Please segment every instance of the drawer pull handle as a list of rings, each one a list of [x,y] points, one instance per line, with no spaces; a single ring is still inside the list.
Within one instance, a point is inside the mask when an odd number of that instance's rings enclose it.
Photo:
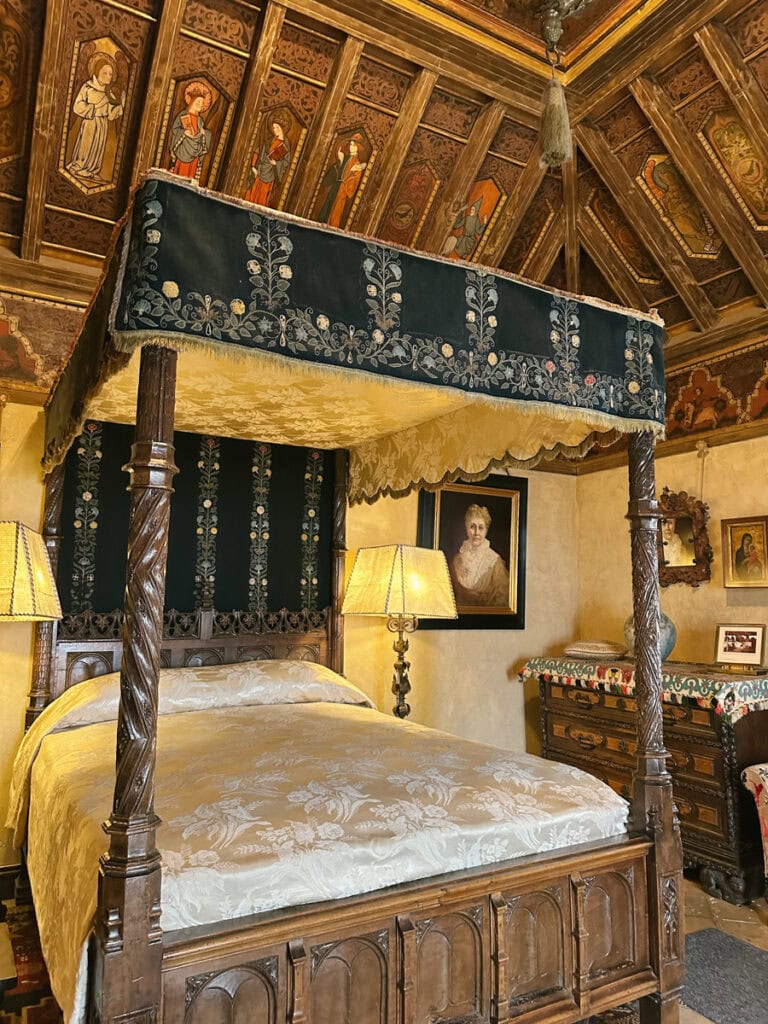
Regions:
[[[582,734],[579,734],[574,737],[576,741],[583,749],[590,750],[594,750],[597,745],[595,740]]]
[[[671,711],[664,711],[662,716],[664,722],[672,725],[677,724],[677,722],[685,718],[684,714],[679,716]]]
[[[624,740],[620,740],[618,744],[618,748],[621,753],[628,753],[629,749],[629,744]]]
[[[573,700],[577,703],[585,707],[590,708],[593,706],[593,703],[588,695],[580,692],[576,692],[573,697]]]
[[[626,700],[622,697],[617,699],[617,708],[622,711],[626,710],[627,706]]]

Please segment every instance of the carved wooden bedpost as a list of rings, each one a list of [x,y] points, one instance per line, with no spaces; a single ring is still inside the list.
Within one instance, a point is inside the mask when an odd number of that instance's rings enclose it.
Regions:
[[[341,612],[344,581],[346,548],[346,524],[347,494],[349,467],[349,454],[344,448],[335,451],[334,466],[332,559],[332,577],[330,639],[331,648],[329,663],[333,670],[342,675],[344,666],[344,624]]]
[[[160,910],[161,864],[154,838],[159,820],[153,812],[157,731],[158,681],[172,480],[174,473],[173,422],[177,355],[174,351],[150,345],[142,350],[135,435],[129,466],[131,492],[116,765],[116,781],[112,814],[104,827],[110,838],[109,851],[100,860],[98,905],[95,919],[96,951],[93,1020],[99,1024],[154,1024],[159,1018],[162,953]]]
[[[50,677],[52,659],[58,624],[54,621],[44,621],[35,623],[35,630],[32,683],[25,719],[25,730],[29,728],[47,705],[50,699],[51,682]],[[45,499],[43,521],[43,535],[54,578],[56,577],[60,545],[60,524],[62,508],[65,467],[63,463],[50,470],[45,479]]]
[[[641,1000],[641,1024],[678,1024],[684,975],[684,935],[682,911],[682,880],[683,858],[679,824],[673,799],[672,780],[667,768],[663,734],[661,659],[659,646],[660,618],[657,543],[658,522],[661,516],[657,505],[653,454],[655,441],[649,431],[631,435],[629,443],[629,478],[630,498],[628,515],[631,525],[633,600],[635,628],[635,669],[637,708],[637,762],[631,802],[632,828],[651,835],[655,845],[649,878],[649,919],[653,961],[659,976],[659,993]]]

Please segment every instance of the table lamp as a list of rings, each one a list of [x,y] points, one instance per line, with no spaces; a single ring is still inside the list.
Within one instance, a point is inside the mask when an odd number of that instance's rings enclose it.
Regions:
[[[408,673],[411,664],[402,657],[408,651],[409,642],[405,634],[416,630],[419,616],[431,618],[457,618],[455,600],[445,556],[442,551],[407,545],[398,544],[359,549],[350,575],[341,614],[351,615],[387,616],[387,629],[398,635],[393,644],[397,657],[391,690],[398,700],[392,711],[398,718],[407,718],[411,709],[405,698],[411,689]]]
[[[62,613],[43,536],[19,522],[12,521],[0,521],[0,621],[38,621],[61,619]]]
[[[21,523],[13,521],[0,521],[0,621],[36,621],[58,619],[63,617],[43,537]],[[0,903],[0,1007],[3,1002],[3,992],[16,984],[16,967],[7,923],[4,903]]]

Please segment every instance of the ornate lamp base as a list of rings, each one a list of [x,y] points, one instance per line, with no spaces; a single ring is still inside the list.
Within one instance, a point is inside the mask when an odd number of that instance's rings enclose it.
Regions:
[[[410,662],[404,659],[404,654],[409,650],[409,641],[404,634],[414,632],[418,625],[418,620],[412,616],[390,616],[387,623],[388,630],[398,635],[392,646],[397,656],[394,666],[393,680],[391,689],[397,701],[393,709],[394,715],[402,719],[406,718],[410,714],[411,708],[405,699],[411,688],[409,677]]]

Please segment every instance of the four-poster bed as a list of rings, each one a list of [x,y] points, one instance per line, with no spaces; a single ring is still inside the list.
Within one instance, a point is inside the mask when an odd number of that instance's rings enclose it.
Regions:
[[[405,252],[206,194],[155,173],[137,191],[121,242],[48,409],[49,547],[55,555],[58,467],[85,415],[127,421],[138,383],[135,441],[129,463],[131,506],[122,646],[59,640],[42,628],[29,719],[35,721],[53,696],[84,677],[120,667],[116,778],[107,852],[101,856],[90,975],[90,1019],[102,1022],[219,1022],[234,1020],[364,1024],[519,1020],[572,1022],[637,997],[644,1024],[675,1024],[683,978],[682,853],[662,739],[653,446],[663,427],[662,328],[653,318],[547,291],[509,277]],[[496,467],[526,467],[559,453],[574,457],[589,449],[597,434],[630,434],[630,518],[637,648],[638,751],[629,834],[571,835],[571,845],[513,858],[487,850],[474,866],[341,898],[243,916],[164,933],[160,927],[161,861],[156,844],[155,786],[159,664],[194,664],[194,647],[220,647],[219,661],[242,661],[269,644],[269,636],[245,629],[225,646],[210,616],[201,615],[194,637],[163,638],[163,595],[172,485],[174,414],[177,427],[349,450],[349,480],[338,471],[334,518],[335,583],[326,640],[279,632],[284,655],[295,644],[340,671],[345,495],[355,502],[484,475]]]

